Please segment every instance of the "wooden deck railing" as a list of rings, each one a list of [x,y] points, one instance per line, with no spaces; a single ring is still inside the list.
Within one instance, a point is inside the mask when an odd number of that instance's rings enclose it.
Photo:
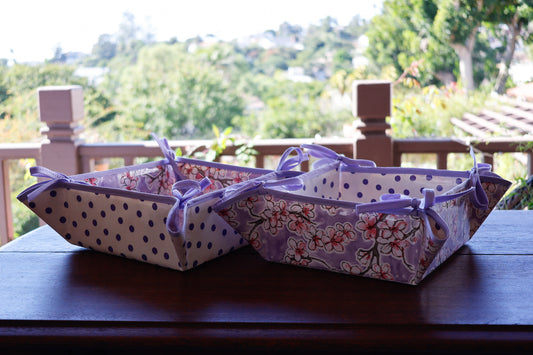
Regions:
[[[468,154],[470,146],[474,147],[475,151],[482,154],[482,158],[484,163],[494,164],[494,153],[522,153],[527,155],[527,172],[528,176],[533,175],[533,150],[531,137],[515,137],[511,138],[505,137],[494,137],[486,141],[478,141],[474,140],[468,141],[446,138],[403,139],[393,139],[393,166],[401,166],[403,154],[436,154],[436,168],[441,169],[447,169],[448,165],[448,155],[451,153],[459,153]]]
[[[38,91],[40,118],[49,128],[44,132],[48,139],[41,144],[0,144],[0,160],[1,164],[0,181],[0,246],[13,239],[13,228],[8,161],[20,159],[35,159],[38,164],[68,175],[95,170],[95,161],[108,158],[121,158],[124,165],[136,164],[136,158],[153,158],[162,157],[161,150],[155,141],[139,142],[89,144],[83,142],[80,135],[83,130],[78,124],[83,114],[83,96],[80,87],[52,87],[42,88]],[[354,114],[362,119],[361,134],[356,140],[349,138],[341,138],[317,140],[313,139],[281,139],[257,140],[254,144],[254,149],[259,153],[255,158],[255,167],[270,168],[267,161],[270,156],[274,162],[287,148],[298,146],[304,143],[316,143],[327,147],[345,156],[373,160],[380,166],[401,166],[403,154],[436,154],[436,168],[447,169],[448,154],[455,153],[469,154],[469,143],[483,154],[483,161],[493,164],[493,154],[499,152],[523,152],[528,154],[528,173],[533,174],[531,138],[495,139],[488,142],[465,142],[453,139],[393,139],[385,134],[387,127],[385,117],[390,114],[390,96],[384,95],[388,87],[381,82],[375,87],[369,86],[370,96],[360,87],[354,89]],[[185,154],[190,147],[208,146],[212,141],[188,141],[169,141],[172,148],[180,148]],[[222,155],[235,156],[236,147],[228,147]],[[382,99],[381,103],[372,99],[377,97]],[[307,170],[307,166],[303,164],[302,169]]]
[[[132,165],[136,163],[135,158],[154,158],[162,156],[161,150],[155,141],[143,141],[141,142],[82,144],[78,146],[78,153],[81,160],[81,171],[84,172],[94,171],[98,160],[109,158],[121,158],[124,165]],[[274,168],[268,164],[268,157],[279,157],[287,148],[298,146],[305,144],[317,143],[327,147],[347,156],[353,156],[353,140],[349,138],[342,138],[338,139],[265,139],[254,141],[253,149],[257,151],[257,155],[252,156],[255,162],[253,165],[259,168]],[[212,141],[206,140],[172,140],[168,142],[173,149],[180,149],[184,154],[188,154],[191,148],[198,150],[209,147]],[[226,156],[234,157],[237,153],[238,146],[228,146],[221,155]],[[307,170],[308,166],[305,161],[302,165],[302,170]]]
[[[14,234],[13,225],[12,209],[11,206],[12,202],[11,197],[11,188],[9,176],[9,162],[13,160],[26,159],[35,159],[38,164],[40,163],[40,144],[14,143],[12,144],[0,144],[0,218],[0,245],[3,245],[12,239]]]

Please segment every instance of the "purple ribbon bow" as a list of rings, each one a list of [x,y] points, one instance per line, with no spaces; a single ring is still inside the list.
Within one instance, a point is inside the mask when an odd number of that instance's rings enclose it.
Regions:
[[[175,233],[179,232],[179,210],[183,210],[186,203],[191,199],[199,195],[205,189],[212,184],[211,180],[209,178],[205,178],[200,181],[188,180],[184,180],[174,183],[172,190],[173,197],[176,197],[177,201],[170,210],[166,223],[167,229],[170,233]]]
[[[471,200],[474,206],[484,210],[488,208],[489,201],[487,196],[481,184],[480,176],[485,174],[491,171],[491,165],[484,163],[478,163],[477,161],[472,147],[470,147],[470,153],[474,161],[474,165],[469,174],[469,179],[471,184],[475,189],[474,193],[471,196]]]
[[[294,147],[289,147],[283,154],[280,159],[278,166],[275,170],[278,171],[291,170],[296,167],[300,165],[304,161],[308,161],[309,157],[307,153],[303,153],[301,149]],[[296,152],[297,156],[288,158],[292,152]]]
[[[172,167],[174,174],[176,178],[179,178],[178,174],[179,170],[177,159],[175,152],[170,146],[167,139],[165,138],[160,139],[155,133],[151,133],[151,135],[158,144],[164,156]]]
[[[333,161],[337,160],[349,166],[355,166],[376,167],[376,165],[373,161],[361,159],[354,159],[348,158],[341,154],[338,154],[334,151],[326,147],[315,144],[302,144],[301,147],[307,150],[309,155],[313,157],[321,159],[313,164],[313,169],[315,169],[333,160]],[[326,159],[326,161],[323,160]]]
[[[35,184],[30,187],[20,194],[27,194],[28,201],[30,202],[40,194],[60,182],[74,183],[84,185],[91,185],[86,182],[81,180],[76,180],[66,175],[49,169],[41,166],[36,166],[29,169],[31,175],[37,177],[49,178],[51,180],[42,181]]]

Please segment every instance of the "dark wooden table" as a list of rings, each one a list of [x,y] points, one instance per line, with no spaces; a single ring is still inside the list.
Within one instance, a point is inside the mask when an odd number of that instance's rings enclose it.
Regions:
[[[417,287],[266,262],[247,247],[187,272],[180,272],[87,250],[69,244],[48,227],[42,227],[0,248],[0,353],[55,350],[113,353],[146,351],[150,353],[172,351],[176,354],[209,350],[227,351],[232,353],[346,351],[466,352],[525,353],[533,350],[533,211],[494,211],[470,242]]]

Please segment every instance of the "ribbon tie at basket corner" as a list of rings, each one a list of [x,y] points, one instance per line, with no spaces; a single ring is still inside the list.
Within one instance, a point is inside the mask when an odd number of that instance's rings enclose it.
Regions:
[[[449,237],[449,230],[446,222],[431,208],[442,199],[450,199],[453,197],[436,197],[434,189],[423,189],[423,193],[424,197],[422,199],[414,198],[399,194],[388,194],[382,195],[379,202],[360,204],[356,205],[356,214],[374,212],[394,214],[409,214],[423,219],[428,227],[429,235],[433,242],[442,243]],[[443,230],[444,238],[439,238],[434,234],[428,217],[431,217],[439,227]],[[458,197],[454,195],[453,198]]]
[[[177,200],[171,209],[168,216],[166,225],[167,229],[170,233],[176,233],[179,231],[177,226],[179,225],[179,210],[184,208],[185,204],[190,200],[200,194],[213,183],[209,178],[205,178],[200,181],[186,180],[179,181],[174,184],[172,188],[172,194]]]
[[[278,171],[291,170],[299,165],[303,162],[309,160],[309,155],[303,152],[300,148],[294,147],[290,147],[285,151],[281,157],[278,165],[275,170]],[[293,152],[297,152],[297,155],[290,157]]]
[[[475,156],[474,151],[472,147],[470,147],[470,155],[473,157],[474,165],[469,172],[469,180],[472,187],[474,187],[474,192],[471,196],[471,200],[474,206],[481,209],[487,209],[489,203],[488,198],[481,184],[480,176],[481,176],[491,171],[492,165],[485,163],[478,163]]]
[[[155,141],[156,141],[160,148],[164,156],[168,161],[170,165],[171,165],[175,175],[177,176],[179,169],[177,162],[177,159],[175,151],[171,148],[166,138],[159,138],[155,133],[151,133],[151,135]]]
[[[29,202],[30,202],[43,192],[60,182],[75,183],[85,185],[89,185],[88,183],[82,180],[76,180],[66,175],[49,169],[41,166],[30,167],[30,174],[35,177],[49,178],[49,180],[39,182],[25,190],[21,194],[27,193],[27,198]]]
[[[348,166],[353,166],[376,167],[376,163],[370,160],[360,159],[355,159],[349,158],[330,149],[326,147],[316,144],[302,144],[301,147],[307,150],[309,155],[315,158],[321,159],[312,164],[314,169],[319,167],[332,161],[338,161]]]

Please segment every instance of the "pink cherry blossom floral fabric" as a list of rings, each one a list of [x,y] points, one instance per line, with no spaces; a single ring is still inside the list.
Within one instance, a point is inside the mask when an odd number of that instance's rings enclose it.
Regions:
[[[329,192],[338,183],[333,180],[321,180],[314,174],[312,184],[307,185],[303,195],[291,194],[282,191],[264,190],[243,194],[242,198],[233,198],[219,210],[219,214],[245,238],[266,260],[294,265],[416,285],[433,270],[467,242],[507,189],[507,183],[485,182],[481,185],[489,200],[489,209],[481,210],[473,206],[468,194],[431,207],[448,226],[449,236],[445,235],[442,227],[432,218],[425,219],[413,213],[383,213],[379,212],[357,213],[354,208],[343,205],[332,199],[307,199],[305,195],[322,194],[319,188],[313,190],[312,186],[324,186]]]
[[[83,175],[83,180],[88,183],[94,186],[109,187],[132,191],[149,193],[168,196],[172,196],[172,185],[176,182],[176,178],[171,166],[162,162],[159,164],[148,164],[129,167],[125,170],[124,168],[111,170],[104,172]]]

